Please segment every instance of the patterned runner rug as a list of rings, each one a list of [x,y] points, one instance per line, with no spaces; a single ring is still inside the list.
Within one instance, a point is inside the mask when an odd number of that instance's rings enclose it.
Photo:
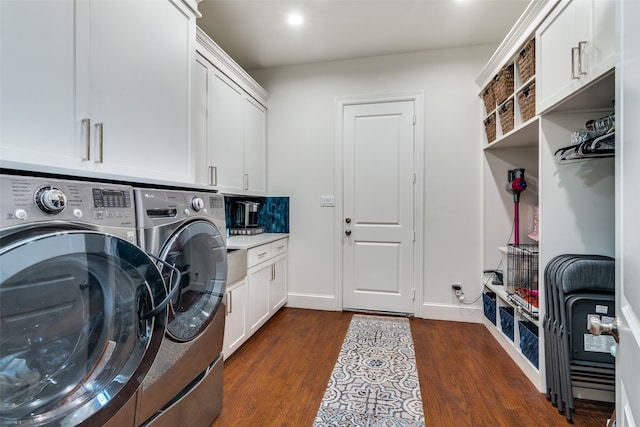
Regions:
[[[416,427],[425,426],[424,416],[410,325],[407,318],[360,315],[354,315],[351,322],[323,399],[314,422],[313,427],[357,426],[376,427]]]

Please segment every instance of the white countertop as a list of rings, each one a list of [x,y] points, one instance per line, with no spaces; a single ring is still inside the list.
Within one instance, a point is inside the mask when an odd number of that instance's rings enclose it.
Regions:
[[[290,235],[287,233],[261,233],[261,234],[250,236],[231,236],[227,238],[227,249],[247,249],[288,237]]]

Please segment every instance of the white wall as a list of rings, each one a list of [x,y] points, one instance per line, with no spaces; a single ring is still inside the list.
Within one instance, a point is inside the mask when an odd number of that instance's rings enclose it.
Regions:
[[[425,99],[423,124],[425,132],[424,273],[421,310],[416,315],[429,318],[476,321],[481,319],[481,299],[472,305],[461,305],[450,290],[452,281],[462,281],[467,301],[473,301],[481,292],[481,176],[482,106],[474,80],[495,49],[494,45],[480,46],[256,70],[250,74],[270,93],[268,105],[268,192],[272,195],[290,195],[289,306],[339,310],[335,297],[336,257],[334,239],[340,239],[342,230],[334,229],[334,208],[320,207],[320,196],[335,194],[334,127],[336,97],[374,95],[423,91]]]

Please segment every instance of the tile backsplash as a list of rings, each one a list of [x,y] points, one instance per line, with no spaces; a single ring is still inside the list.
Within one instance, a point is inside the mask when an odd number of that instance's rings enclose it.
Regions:
[[[256,202],[260,204],[258,212],[257,224],[263,227],[265,233],[289,233],[289,197],[256,197],[234,196],[225,196],[225,210],[227,227],[232,229],[235,224],[236,201],[247,201]]]

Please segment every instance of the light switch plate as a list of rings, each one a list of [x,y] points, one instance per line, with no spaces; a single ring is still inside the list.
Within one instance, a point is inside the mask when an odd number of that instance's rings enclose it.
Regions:
[[[335,199],[334,195],[325,195],[320,197],[320,206],[323,207],[334,207],[335,205]]]

